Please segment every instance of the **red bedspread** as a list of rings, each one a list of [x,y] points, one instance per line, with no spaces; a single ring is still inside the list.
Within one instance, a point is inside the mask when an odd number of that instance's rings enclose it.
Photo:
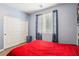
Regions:
[[[74,45],[68,44],[59,44],[46,41],[40,40],[36,40],[34,41],[30,42],[32,43],[27,43],[19,47],[14,48],[8,55],[9,56],[79,56],[79,47]]]

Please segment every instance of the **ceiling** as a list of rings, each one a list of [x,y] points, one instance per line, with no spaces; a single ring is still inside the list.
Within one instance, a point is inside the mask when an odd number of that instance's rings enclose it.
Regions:
[[[15,8],[21,11],[27,12],[28,13],[32,13],[36,11],[42,10],[43,9],[56,5],[56,3],[7,3],[5,4],[11,7]]]

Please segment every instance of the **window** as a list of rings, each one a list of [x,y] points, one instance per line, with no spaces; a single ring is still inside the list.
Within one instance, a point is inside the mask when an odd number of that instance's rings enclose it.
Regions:
[[[53,25],[52,27],[53,23],[52,25],[53,22],[52,17],[52,13],[48,13],[40,15],[38,17],[38,32],[41,33],[52,33],[52,29]]]

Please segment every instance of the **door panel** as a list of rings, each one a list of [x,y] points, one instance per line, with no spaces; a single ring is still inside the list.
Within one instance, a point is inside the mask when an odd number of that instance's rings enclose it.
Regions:
[[[28,35],[27,31],[28,33],[28,22],[25,21],[21,19],[14,17],[5,16],[4,19],[4,44],[5,42],[4,48],[8,48],[16,45],[26,41],[26,36]]]

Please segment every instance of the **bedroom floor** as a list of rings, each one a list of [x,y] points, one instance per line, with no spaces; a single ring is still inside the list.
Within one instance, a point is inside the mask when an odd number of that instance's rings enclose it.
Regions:
[[[6,56],[10,51],[16,47],[20,46],[26,43],[22,43],[18,45],[10,48],[3,50],[5,51],[0,52],[0,56]]]

